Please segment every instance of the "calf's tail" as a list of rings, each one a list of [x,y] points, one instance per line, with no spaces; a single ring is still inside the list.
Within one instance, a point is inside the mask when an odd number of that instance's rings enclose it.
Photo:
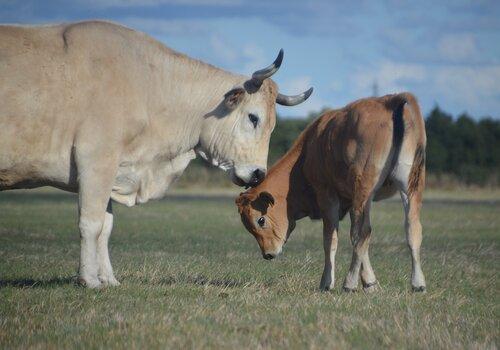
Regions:
[[[401,93],[393,96],[388,102],[389,106],[393,111],[393,137],[392,144],[393,150],[390,166],[391,172],[395,166],[400,154],[402,144],[406,133],[411,129],[418,133],[423,133],[423,135],[416,135],[419,140],[416,145],[413,162],[408,179],[408,195],[411,196],[421,185],[423,187],[425,162],[425,148],[426,144],[425,131],[425,127],[418,103],[413,95],[409,93]]]

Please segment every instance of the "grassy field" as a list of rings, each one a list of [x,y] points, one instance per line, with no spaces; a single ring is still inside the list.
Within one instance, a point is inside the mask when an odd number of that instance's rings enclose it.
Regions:
[[[402,208],[397,200],[375,204],[373,212],[374,239],[371,248],[372,263],[382,288],[376,294],[343,294],[340,287],[350,260],[351,249],[348,239],[348,221],[342,222],[337,265],[337,285],[334,291],[325,294],[318,291],[323,264],[321,223],[302,219],[281,256],[273,261],[262,260],[255,240],[243,229],[231,196],[198,197],[178,195],[134,208],[115,205],[115,229],[111,238],[111,255],[117,277],[122,283],[121,287],[98,290],[88,290],[74,285],[79,253],[75,195],[43,190],[28,192],[0,192],[0,348],[109,348],[388,348],[497,348],[500,344],[500,292],[499,288],[500,238],[500,196],[487,193],[482,201],[482,194],[430,194],[423,210],[424,239],[423,248],[423,266],[428,286],[427,294],[412,294],[409,282],[410,262],[402,226]]]

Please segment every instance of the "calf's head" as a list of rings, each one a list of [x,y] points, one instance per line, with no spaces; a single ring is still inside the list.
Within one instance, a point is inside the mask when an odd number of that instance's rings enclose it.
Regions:
[[[287,96],[279,93],[276,84],[269,79],[280,67],[283,57],[283,49],[271,65],[254,73],[250,79],[243,79],[241,83],[227,91],[218,107],[205,117],[210,121],[204,125],[200,138],[200,148],[198,152],[206,159],[224,170],[229,170],[234,183],[240,186],[256,186],[264,179],[267,169],[267,160],[270,137],[276,123],[276,114],[275,109],[276,103],[289,106],[294,106],[306,100],[312,94],[312,88],[299,95],[293,96]]]
[[[242,222],[247,230],[255,237],[261,250],[263,258],[268,260],[274,258],[280,253],[290,234],[295,226],[295,220],[288,215],[286,198],[277,197],[275,198],[271,193],[254,188],[242,194],[236,199],[236,203]]]

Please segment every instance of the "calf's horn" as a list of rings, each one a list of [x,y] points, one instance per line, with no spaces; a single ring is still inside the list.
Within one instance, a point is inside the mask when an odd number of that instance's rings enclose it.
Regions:
[[[267,67],[257,71],[252,74],[252,78],[251,80],[254,86],[258,88],[261,86],[264,80],[270,77],[280,68],[283,58],[284,52],[281,48],[277,57],[272,64]]]
[[[280,93],[278,95],[276,99],[276,102],[281,105],[288,106],[294,106],[299,104],[303,102],[309,98],[313,91],[313,90],[312,86],[311,88],[304,92],[298,95],[290,96],[284,95]]]

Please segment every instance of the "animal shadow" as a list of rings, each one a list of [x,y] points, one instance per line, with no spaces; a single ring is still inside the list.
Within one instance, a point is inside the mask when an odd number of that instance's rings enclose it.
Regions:
[[[77,279],[74,277],[57,277],[49,279],[34,279],[30,278],[12,279],[0,279],[0,289],[8,287],[21,288],[40,288],[60,286],[67,285],[77,285]]]

